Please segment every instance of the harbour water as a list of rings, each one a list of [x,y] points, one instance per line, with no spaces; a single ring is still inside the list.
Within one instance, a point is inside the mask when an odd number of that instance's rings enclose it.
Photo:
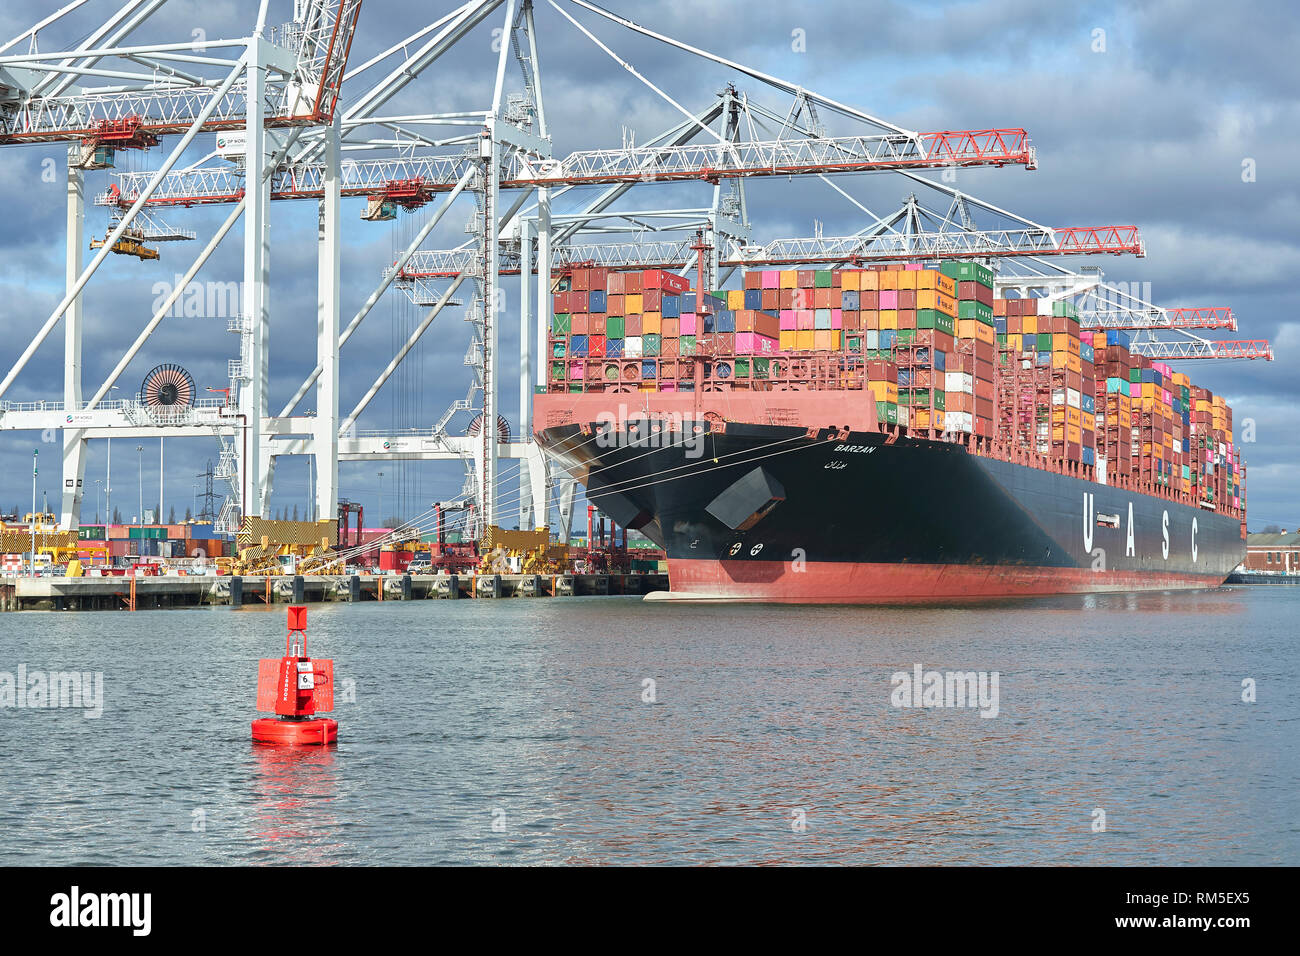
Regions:
[[[309,652],[336,660],[340,744],[328,750],[264,748],[249,742],[258,659],[283,653],[284,608],[122,612],[0,615],[0,674],[27,670],[103,672],[102,716],[88,719],[80,709],[0,708],[0,827],[3,864],[434,864],[443,863],[1300,864],[1300,811],[1298,591],[1240,587],[1194,593],[1068,597],[967,608],[852,608],[646,605],[636,597],[318,605],[309,610]],[[996,718],[969,707],[895,707],[893,674],[923,670],[998,673]],[[1256,702],[1241,700],[1247,679],[1254,681]]]

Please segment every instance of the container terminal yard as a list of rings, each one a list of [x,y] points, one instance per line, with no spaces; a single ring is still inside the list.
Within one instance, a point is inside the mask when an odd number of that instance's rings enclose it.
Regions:
[[[60,153],[67,194],[63,294],[27,343],[13,343],[0,386],[0,430],[55,435],[61,494],[49,513],[30,513],[0,527],[5,609],[163,606],[375,595],[499,594],[634,593],[686,600],[879,603],[1220,585],[1245,557],[1247,472],[1227,402],[1185,371],[1192,361],[1272,359],[1268,341],[1209,337],[1238,327],[1230,306],[1165,308],[1107,280],[1095,260],[1147,255],[1137,225],[1045,225],[954,187],[952,172],[994,167],[1030,179],[1041,158],[1025,128],[915,131],[585,2],[549,5],[544,28],[531,0],[472,0],[373,55],[354,56],[362,0],[301,0],[281,26],[263,2],[246,36],[180,55],[171,42],[132,37],[162,0],[132,0],[70,50],[39,53],[34,40],[81,5],[57,11],[0,50],[0,162],[30,148]],[[211,441],[223,494],[202,521],[105,525],[88,519],[88,449],[119,437]],[[677,124],[595,149],[558,150],[574,132],[544,110],[542,53],[547,29],[578,29],[602,65],[627,72],[680,116]],[[274,377],[271,225],[313,204],[317,210],[315,367],[301,382]],[[226,246],[242,256],[237,305],[227,320],[226,382],[204,385],[187,368],[208,355],[159,354],[153,335]],[[361,507],[341,496],[339,463],[449,463],[466,475],[462,493],[394,526],[363,529]],[[150,270],[164,245],[177,282],[141,314],[123,316],[120,354],[104,379],[87,379],[81,346],[101,267],[116,257]],[[414,350],[465,348],[464,336],[426,332],[442,311],[461,312],[469,329],[464,398],[376,429],[378,396],[401,383]],[[472,109],[419,111],[447,53],[482,23],[501,25],[491,100]],[[771,236],[760,220],[788,212],[773,183],[826,182],[859,211],[860,229],[844,236]],[[626,40],[653,41],[734,79],[680,102],[574,17],[579,12]],[[382,301],[416,316],[373,382],[349,376],[344,346]],[[62,392],[22,402],[12,397],[32,358],[60,330],[65,360]],[[276,473],[306,458],[315,522],[271,519]],[[395,258],[378,276],[345,268],[343,244],[391,227]],[[898,207],[872,214],[842,184],[891,190]],[[436,226],[466,216],[468,239],[449,249],[430,244]],[[196,207],[225,218],[209,236],[182,225]],[[852,494],[892,508],[831,512],[828,502]],[[517,356],[501,348],[502,330],[518,336]],[[585,503],[586,535],[572,526]]]

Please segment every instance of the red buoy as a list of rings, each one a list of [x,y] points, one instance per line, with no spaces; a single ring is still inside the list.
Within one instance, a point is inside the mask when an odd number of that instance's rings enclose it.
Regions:
[[[299,745],[326,745],[337,741],[338,725],[336,720],[313,716],[333,709],[333,661],[329,659],[312,659],[306,655],[306,607],[291,605],[288,609],[288,630],[285,656],[280,659],[260,659],[256,710],[277,714],[272,718],[258,718],[251,723],[252,739],[257,743]]]

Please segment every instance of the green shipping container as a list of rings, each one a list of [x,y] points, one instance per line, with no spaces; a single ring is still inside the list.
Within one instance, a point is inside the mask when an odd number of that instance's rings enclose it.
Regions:
[[[976,262],[964,261],[947,261],[940,264],[940,273],[958,281],[974,281],[989,288],[993,288],[993,272],[986,267]]]
[[[566,363],[562,362],[553,362],[551,366],[551,377],[552,381],[563,382],[566,377]]]
[[[570,333],[571,329],[571,319],[569,314],[557,313],[553,315],[552,326],[552,333],[558,335],[566,335]]]
[[[679,336],[679,354],[683,356],[694,355],[696,350],[696,336],[692,335]]]
[[[661,334],[646,334],[642,336],[642,354],[645,356],[659,356],[661,345]]]
[[[128,539],[166,540],[166,527],[143,527],[133,526],[129,528],[128,535]]]
[[[737,358],[734,363],[734,378],[750,378],[750,364],[748,359],[744,358]]]
[[[917,311],[917,328],[938,330],[950,334],[955,334],[955,320],[950,316],[937,310],[923,309]]]
[[[79,540],[95,540],[97,541],[105,539],[105,528],[101,525],[84,525],[79,527],[78,532],[78,536]]]
[[[770,360],[766,358],[755,358],[753,361],[753,378],[765,379],[770,377]]]
[[[958,305],[958,318],[963,319],[976,319],[988,325],[994,325],[992,308],[988,305],[971,300],[959,300]]]
[[[915,341],[915,330],[909,329],[904,330],[897,330],[896,341],[897,346],[909,346]]]
[[[833,284],[833,278],[831,270],[816,270],[814,278],[814,288],[831,288]]]
[[[608,316],[606,323],[606,333],[607,339],[624,338],[625,322],[624,318],[620,317]]]
[[[894,402],[876,402],[877,408],[878,420],[891,424],[898,424],[898,407]]]
[[[560,359],[565,358],[567,354],[567,340],[552,342],[552,357]]]

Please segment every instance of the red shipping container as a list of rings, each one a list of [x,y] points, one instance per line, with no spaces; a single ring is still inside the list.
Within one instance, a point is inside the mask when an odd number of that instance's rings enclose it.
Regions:
[[[575,291],[590,291],[590,270],[585,268],[580,268],[572,270],[571,277],[571,289]]]
[[[642,292],[643,308],[643,312],[656,312],[661,310],[663,292],[657,288],[647,288]]]
[[[624,290],[625,294],[637,294],[643,292],[643,277],[641,271],[624,272]]]
[[[796,293],[797,289],[779,289],[779,306],[781,310],[791,310],[795,308]]]
[[[666,317],[661,320],[661,335],[665,338],[677,338],[680,333],[680,320],[677,318],[668,318]]]
[[[753,290],[762,289],[762,271],[753,271],[744,273],[743,280],[743,288],[747,290]]]
[[[673,294],[679,294],[689,289],[689,281],[685,278],[663,270],[647,270],[642,273],[643,292],[648,292],[652,289]]]
[[[584,312],[572,314],[570,319],[571,325],[571,334],[578,335],[585,335],[590,333],[590,323],[588,314]]]
[[[860,311],[878,311],[879,292],[875,290],[865,290],[860,292]]]
[[[588,357],[603,357],[605,354],[605,336],[602,334],[591,334],[588,339]]]
[[[643,317],[640,315],[631,315],[626,317],[625,322],[625,334],[630,337],[641,336],[643,327]]]
[[[589,290],[606,290],[610,271],[608,267],[592,267],[589,271]]]
[[[595,335],[604,336],[607,328],[607,316],[602,313],[592,313],[589,318],[589,331],[591,335]]]
[[[815,285],[815,270],[797,270],[797,287],[803,289],[812,289]]]
[[[777,289],[764,289],[762,292],[762,309],[770,311],[778,311],[781,307],[781,290]]]
[[[588,312],[588,293],[585,291],[574,291],[569,294],[569,303],[571,307],[570,312]]]
[[[553,293],[553,312],[560,314],[570,313],[572,311],[570,307],[570,294],[566,292]]]
[[[617,271],[612,271],[609,275],[607,285],[607,292],[611,294],[624,294],[625,290],[625,274]]]
[[[898,291],[898,297],[899,309],[914,310],[917,308],[917,298],[916,291],[912,289]]]
[[[868,360],[866,364],[867,376],[869,381],[877,382],[898,383],[898,369],[896,363],[884,360]]]

